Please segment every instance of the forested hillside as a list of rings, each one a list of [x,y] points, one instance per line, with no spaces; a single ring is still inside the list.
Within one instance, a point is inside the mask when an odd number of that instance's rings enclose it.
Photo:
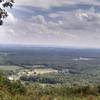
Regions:
[[[25,84],[23,84],[19,81],[9,81],[5,76],[2,71],[0,74],[0,100],[100,100],[100,85],[92,86],[78,86],[68,87],[68,86],[63,84],[61,85],[48,85],[36,83],[31,85]]]

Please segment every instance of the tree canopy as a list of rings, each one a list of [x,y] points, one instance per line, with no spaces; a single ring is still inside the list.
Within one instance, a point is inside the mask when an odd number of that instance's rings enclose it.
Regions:
[[[5,9],[8,7],[12,8],[13,6],[14,0],[0,0],[0,25],[4,24],[3,23],[3,19],[7,17],[8,15],[7,11]]]

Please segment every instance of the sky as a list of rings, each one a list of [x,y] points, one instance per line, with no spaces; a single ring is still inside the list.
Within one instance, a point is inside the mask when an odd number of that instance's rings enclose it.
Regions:
[[[100,48],[100,0],[15,0],[15,3],[13,8],[11,9],[7,9],[9,15],[4,21],[4,25],[2,26],[0,26],[0,44],[11,44],[28,45],[32,45],[51,46],[56,46],[71,47],[90,48]]]

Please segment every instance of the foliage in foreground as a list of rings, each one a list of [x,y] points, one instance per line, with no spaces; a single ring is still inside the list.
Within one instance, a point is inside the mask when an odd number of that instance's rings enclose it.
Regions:
[[[2,19],[6,18],[8,15],[7,11],[4,9],[8,7],[12,8],[14,1],[15,0],[0,0],[0,25],[4,24],[3,23],[3,20]]]
[[[24,85],[19,81],[12,81],[12,82],[7,79],[3,74],[0,74],[0,100],[100,100],[100,85],[92,86],[80,86],[68,87],[65,85],[46,85],[42,84],[42,85],[37,83],[37,84],[28,85]]]

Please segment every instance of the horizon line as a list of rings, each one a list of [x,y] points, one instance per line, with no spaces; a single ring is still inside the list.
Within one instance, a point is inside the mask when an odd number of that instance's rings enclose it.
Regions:
[[[0,45],[5,46],[20,46],[24,47],[22,46],[27,47],[47,47],[56,48],[60,48],[73,49],[100,49],[100,48],[96,47],[88,47],[74,46],[70,46],[56,45],[46,45],[32,44],[6,44],[0,43]]]

